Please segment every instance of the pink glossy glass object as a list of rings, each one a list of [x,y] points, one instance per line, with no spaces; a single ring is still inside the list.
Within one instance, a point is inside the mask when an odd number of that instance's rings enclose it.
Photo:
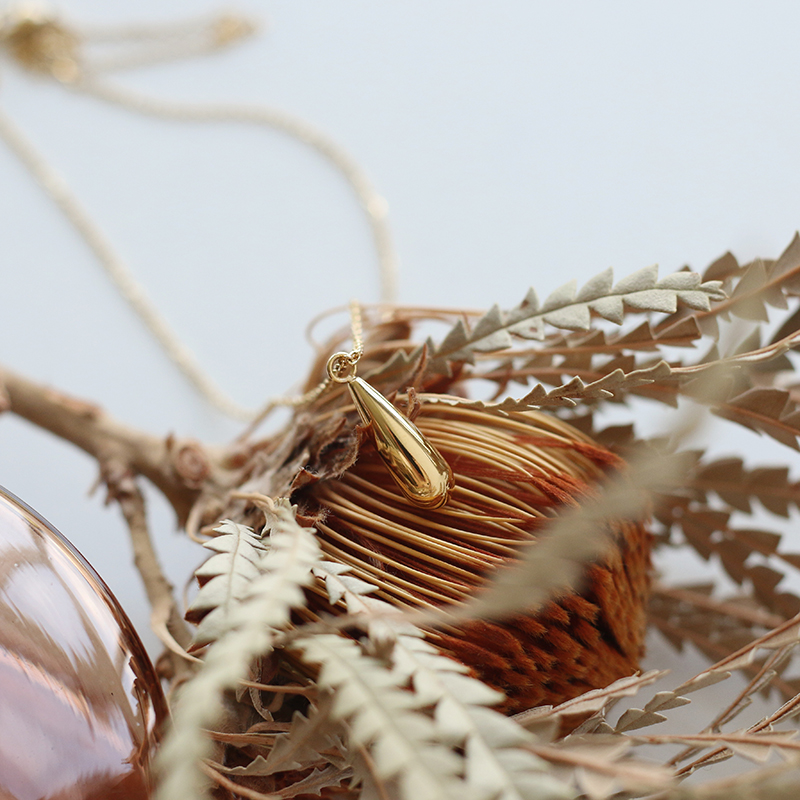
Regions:
[[[150,796],[149,767],[166,714],[166,705],[159,681],[139,637],[108,587],[75,548],[38,514],[0,487],[0,797],[4,800],[141,800]]]

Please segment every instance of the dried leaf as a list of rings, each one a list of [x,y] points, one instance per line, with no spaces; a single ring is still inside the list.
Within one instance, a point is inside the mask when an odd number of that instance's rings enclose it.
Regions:
[[[216,640],[228,626],[231,613],[246,595],[251,582],[261,574],[260,564],[267,551],[259,536],[247,527],[225,519],[215,530],[219,535],[203,545],[216,553],[195,571],[195,576],[202,582],[201,588],[187,612],[187,619],[200,623],[195,635],[192,649],[196,649]]]
[[[500,713],[483,707],[501,702],[503,695],[465,673],[469,671],[464,665],[442,654],[424,638],[422,632],[406,623],[393,623],[391,617],[383,621],[392,639],[390,661],[399,686],[410,680],[415,694],[414,707],[433,706],[438,740],[452,746],[463,747],[465,756],[464,772],[467,784],[481,794],[501,797],[505,800],[524,800],[529,797],[565,797],[565,787],[543,772],[543,763],[519,747],[531,738],[522,727]],[[393,610],[386,604],[366,606],[364,594],[376,590],[374,586],[362,581],[354,586],[343,583],[348,567],[321,562],[314,573],[325,578],[332,604],[344,598],[350,614],[370,615],[375,609]],[[370,621],[370,639],[375,640],[376,630],[374,621]],[[535,796],[523,788],[529,785],[538,787]],[[390,637],[382,630],[380,640],[385,641]],[[508,748],[518,748],[512,757]]]
[[[749,470],[745,469],[743,459],[736,457],[730,457],[711,462],[699,464],[692,480],[692,485],[703,492],[714,492],[724,501],[738,510],[748,513],[752,511],[750,500],[755,497],[769,512],[787,518],[791,507],[796,507],[800,502],[800,483],[789,481],[789,470],[786,466],[759,467]]]
[[[363,654],[355,641],[333,634],[321,634],[296,640],[294,644],[306,663],[320,665],[319,686],[333,692],[333,718],[348,720],[352,743],[359,745],[369,745],[378,775],[384,779],[398,777],[403,797],[416,800],[435,800],[476,796],[459,776],[463,771],[462,759],[453,750],[438,743],[433,721],[418,710],[415,695],[399,687],[403,677],[386,669],[379,661]]]
[[[332,725],[330,716],[331,706],[329,698],[324,698],[320,706],[312,707],[307,717],[295,711],[289,732],[277,735],[267,757],[258,755],[246,766],[227,767],[220,765],[216,768],[230,775],[247,776],[267,776],[306,768],[310,764],[328,761],[319,751],[337,749],[337,736],[340,732]]]
[[[209,742],[204,733],[221,711],[221,694],[246,675],[251,661],[256,657],[270,652],[278,629],[288,625],[292,608],[300,608],[306,603],[302,588],[312,581],[311,569],[318,560],[320,551],[312,531],[297,524],[293,510],[285,500],[276,505],[275,520],[270,533],[268,552],[261,562],[262,574],[250,584],[246,595],[227,617],[227,627],[209,650],[201,670],[183,686],[174,711],[171,730],[159,752],[159,762],[164,776],[157,794],[157,800],[198,800],[205,797],[206,783],[199,770],[199,761],[208,754]]]
[[[616,736],[593,735],[568,739],[559,747],[552,745],[533,745],[530,749],[542,758],[563,767],[572,780],[577,791],[595,800],[602,800],[620,792],[645,793],[666,789],[674,783],[672,771],[658,765],[632,759],[626,757],[633,743],[628,737]]]
[[[800,412],[787,391],[774,388],[753,388],[721,405],[716,411],[719,415],[736,422],[761,433],[765,433],[779,441],[795,449],[800,449],[797,442],[797,437],[800,433]]]
[[[563,717],[581,717],[591,714],[595,714],[608,708],[616,701],[622,697],[635,695],[644,687],[651,684],[666,675],[667,671],[651,670],[645,673],[620,679],[603,688],[589,691],[556,706],[543,706],[515,715],[514,720],[524,727],[540,726],[542,722]]]
[[[512,346],[511,335],[532,339],[543,339],[545,323],[557,328],[572,330],[589,330],[592,314],[620,324],[626,307],[633,311],[675,313],[680,303],[693,309],[708,310],[712,299],[722,299],[721,283],[713,281],[702,283],[700,277],[693,273],[681,272],[657,282],[657,268],[649,267],[623,279],[615,286],[611,287],[612,275],[609,269],[592,279],[577,293],[574,280],[553,292],[540,307],[535,293],[531,290],[520,305],[504,313],[495,305],[469,330],[463,320],[458,320],[438,347],[433,349],[430,370],[449,374],[448,362],[474,363],[475,354],[495,352]]]

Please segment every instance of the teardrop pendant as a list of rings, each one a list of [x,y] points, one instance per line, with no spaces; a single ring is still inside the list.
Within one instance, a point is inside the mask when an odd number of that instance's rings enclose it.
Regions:
[[[360,378],[356,377],[347,382],[354,403],[363,422],[370,427],[378,453],[405,496],[412,502],[421,506],[433,509],[444,505],[454,484],[453,473],[448,463],[412,422],[397,410],[380,392]]]

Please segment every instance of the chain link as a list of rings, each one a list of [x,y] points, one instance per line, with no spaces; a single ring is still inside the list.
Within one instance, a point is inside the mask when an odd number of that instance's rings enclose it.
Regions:
[[[310,403],[317,399],[325,393],[333,383],[340,383],[347,382],[355,376],[356,367],[363,354],[363,319],[360,305],[357,300],[351,300],[349,308],[350,313],[352,348],[348,353],[336,353],[329,359],[327,368],[328,374],[317,386],[301,395],[294,397],[282,397],[272,398],[269,402],[269,408],[281,406],[286,407],[297,408]]]

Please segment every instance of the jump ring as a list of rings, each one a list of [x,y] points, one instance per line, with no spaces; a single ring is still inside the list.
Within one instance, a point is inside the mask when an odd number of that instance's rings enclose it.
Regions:
[[[352,358],[350,353],[339,352],[333,354],[329,359],[326,366],[327,373],[331,380],[336,383],[351,383],[356,377],[356,362]]]

